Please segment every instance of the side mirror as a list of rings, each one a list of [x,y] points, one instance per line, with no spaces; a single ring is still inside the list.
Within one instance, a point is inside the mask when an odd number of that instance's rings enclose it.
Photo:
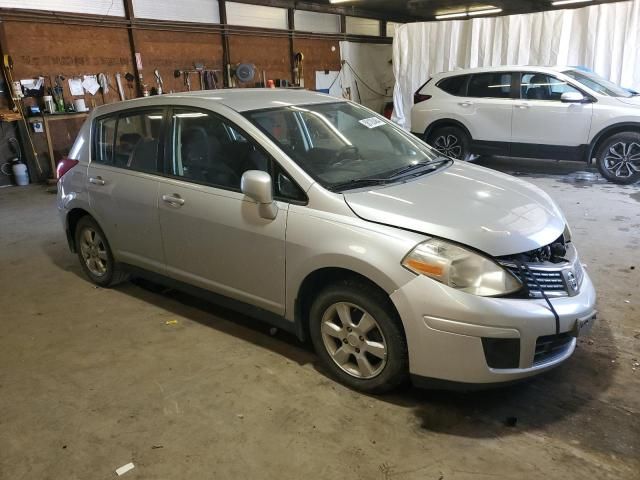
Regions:
[[[277,206],[273,199],[273,189],[271,176],[267,172],[256,170],[248,170],[242,175],[241,182],[241,192],[253,200],[258,203],[259,211],[261,217],[272,220],[276,218],[278,210]]]
[[[579,92],[563,92],[560,99],[562,103],[585,103],[589,100],[585,97]]]

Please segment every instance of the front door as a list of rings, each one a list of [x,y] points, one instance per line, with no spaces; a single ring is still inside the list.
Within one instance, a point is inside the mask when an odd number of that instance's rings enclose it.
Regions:
[[[168,156],[168,178],[161,180],[158,195],[161,230],[168,274],[177,279],[268,310],[278,314],[284,314],[285,296],[285,230],[289,204],[280,203],[278,215],[272,220],[262,218],[259,214],[258,205],[240,193],[240,179],[245,170],[258,170],[271,171],[271,159],[234,126],[214,113],[185,107],[172,111],[170,140],[167,144]]]
[[[579,92],[574,87],[554,76],[545,74],[525,72],[521,74],[520,91],[520,99],[515,100],[513,108],[512,137],[512,155],[551,157],[561,159],[570,159],[581,156],[581,146],[588,144],[593,108],[591,103],[563,103],[560,99],[563,92]]]
[[[162,151],[163,109],[127,111],[98,119],[95,124],[93,154],[88,170],[88,183],[89,201],[96,219],[105,233],[117,260],[160,272],[164,270],[164,258],[157,205],[158,180],[162,171]]]

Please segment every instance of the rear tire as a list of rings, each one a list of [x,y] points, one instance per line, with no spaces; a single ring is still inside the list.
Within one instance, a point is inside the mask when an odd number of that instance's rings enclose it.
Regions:
[[[426,139],[427,143],[441,154],[447,157],[459,160],[466,161],[471,159],[470,145],[471,140],[468,134],[461,128],[454,126],[444,126],[436,129],[430,133]]]
[[[322,290],[314,300],[310,310],[310,336],[314,347],[321,361],[333,378],[351,388],[368,393],[384,393],[397,387],[408,379],[408,356],[406,340],[402,326],[388,296],[384,292],[365,282],[356,280],[343,280]]]
[[[78,222],[75,229],[75,244],[77,253],[82,269],[89,279],[95,284],[101,287],[109,287],[128,280],[128,274],[118,267],[114,259],[111,249],[104,233],[95,220],[89,216],[84,216]]]
[[[609,181],[620,184],[632,184],[640,180],[640,133],[636,132],[620,132],[604,140],[595,154],[597,166],[602,176]]]

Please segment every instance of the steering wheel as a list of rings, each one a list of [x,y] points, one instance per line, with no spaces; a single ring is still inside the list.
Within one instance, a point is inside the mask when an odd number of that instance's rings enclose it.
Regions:
[[[346,145],[337,151],[331,163],[332,166],[340,166],[344,161],[348,159],[355,160],[359,160],[359,152],[358,148],[352,145]]]

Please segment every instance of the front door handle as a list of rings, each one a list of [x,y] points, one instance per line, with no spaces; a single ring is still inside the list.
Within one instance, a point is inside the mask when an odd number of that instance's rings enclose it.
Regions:
[[[465,101],[461,102],[458,104],[463,107],[468,107],[473,105],[473,102]]]
[[[517,103],[516,106],[517,107],[521,109],[526,109],[530,107],[530,104],[525,102],[521,103]]]
[[[161,197],[164,202],[169,204],[175,207],[178,207],[184,205],[185,201],[185,200],[181,198],[178,194],[174,194],[170,195],[166,194]]]
[[[99,176],[95,177],[90,177],[89,180],[90,183],[93,184],[102,186],[105,185],[105,181]]]

